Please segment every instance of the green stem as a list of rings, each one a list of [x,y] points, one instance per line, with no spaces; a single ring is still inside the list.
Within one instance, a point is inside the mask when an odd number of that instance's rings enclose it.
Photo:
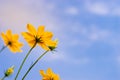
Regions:
[[[3,80],[7,77],[5,76],[1,79],[0,80]]]
[[[29,68],[23,77],[22,80],[24,80],[27,75],[30,71],[41,58],[50,50],[45,51],[34,63],[29,67]]]
[[[7,46],[3,46],[0,50],[0,53],[4,50]]]
[[[19,69],[15,78],[15,80],[17,80],[17,78],[25,62],[30,53],[36,45],[37,44],[36,42],[30,50],[29,50],[24,59],[22,62],[22,64],[21,64]]]

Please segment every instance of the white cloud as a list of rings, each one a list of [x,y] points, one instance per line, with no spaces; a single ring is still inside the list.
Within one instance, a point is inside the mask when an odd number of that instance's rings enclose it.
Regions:
[[[112,15],[119,16],[120,16],[120,6],[117,6],[116,8],[112,10]]]
[[[102,30],[94,26],[93,25],[88,33],[88,35],[87,35],[89,39],[93,41],[100,40],[104,40],[108,38],[110,36],[111,32],[107,30]]]
[[[72,59],[71,62],[75,64],[89,64],[91,62],[90,58],[84,57],[82,58],[76,59]]]
[[[86,8],[89,12],[100,15],[107,15],[109,12],[109,8],[106,4],[98,2],[94,3],[88,3],[86,4]]]
[[[62,61],[60,60],[65,61],[67,59],[65,55],[65,54],[55,52],[52,54],[47,55],[49,56],[49,60],[47,59],[49,61]]]
[[[104,41],[108,42],[110,37],[112,37],[110,36],[114,34],[111,32],[111,31],[103,29],[100,28],[95,25],[91,25],[87,27],[76,23],[75,25],[71,25],[75,27],[71,28],[71,32],[72,32],[78,36],[80,37],[78,37],[74,38],[76,37],[72,38],[72,40],[71,40],[69,45],[76,46],[85,46],[85,47],[89,46],[93,43],[97,41]]]
[[[116,60],[119,65],[120,63],[120,56],[117,56]]]
[[[85,2],[85,8],[88,12],[98,15],[112,16],[120,16],[120,7],[117,2],[110,2],[98,1],[90,2],[89,0]]]
[[[46,58],[43,59],[48,62],[51,61],[49,62],[53,61],[52,62],[56,61],[60,61],[65,63],[68,64],[73,64],[77,65],[82,64],[82,65],[87,64],[91,62],[90,58],[86,57],[82,57],[78,59],[79,58],[75,58],[69,55],[68,55],[64,52],[55,52],[57,53],[49,54],[47,55]],[[49,57],[49,58],[48,59],[48,57]]]
[[[55,30],[56,28],[57,21],[55,16],[52,16],[50,13],[50,9],[52,9],[54,6],[53,7],[51,3],[50,5],[46,7],[45,8],[46,3],[45,1],[41,1],[37,0],[38,1],[28,1],[30,2],[20,1],[21,2],[15,1],[16,2],[12,1],[7,3],[8,2],[1,4],[0,5],[0,23],[2,24],[0,28],[0,31],[5,31],[10,28],[11,29],[15,32],[19,33],[20,32],[26,29],[26,24],[29,23],[30,23],[37,27],[40,25],[44,25],[48,27],[47,29],[50,29]],[[61,27],[57,27],[57,29],[59,28]],[[47,7],[51,7],[49,8]],[[32,7],[33,6],[35,7]]]
[[[65,11],[66,14],[74,15],[78,15],[79,13],[79,11],[77,7],[71,7],[73,6],[66,8]]]

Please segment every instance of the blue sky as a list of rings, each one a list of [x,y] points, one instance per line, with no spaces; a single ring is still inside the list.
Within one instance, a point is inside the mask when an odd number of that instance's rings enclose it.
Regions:
[[[38,64],[34,67],[26,78],[25,80],[41,80],[41,77],[38,71],[42,69],[45,70],[50,67],[51,68],[52,68],[54,72],[60,75],[61,79],[62,80],[119,80],[120,78],[120,35],[120,26],[119,28],[120,22],[120,1],[118,0],[0,0],[0,32],[4,32],[9,29],[10,29],[14,32],[12,33],[17,33],[20,35],[21,32],[27,31],[26,26],[29,23],[33,24],[36,28],[40,25],[44,25],[46,26],[46,30],[52,31],[54,34],[54,38],[58,38],[59,40],[59,44],[57,50],[58,51],[53,54],[54,53],[49,53],[41,59]],[[1,78],[4,74],[3,73],[6,69],[12,65],[15,65],[15,71],[13,75],[8,78],[5,79],[8,80],[13,80],[21,62],[27,52],[30,48],[23,38],[24,37],[20,36],[20,41],[24,43],[24,47],[22,48],[23,52],[14,54],[12,53],[7,49],[4,50],[0,55],[0,76]],[[32,52],[27,61],[18,78],[18,80],[21,80],[21,78],[24,74],[26,70],[32,63],[44,50],[41,49],[41,47],[37,46]],[[0,40],[0,44],[1,42],[0,49],[3,45],[3,42],[1,38]]]

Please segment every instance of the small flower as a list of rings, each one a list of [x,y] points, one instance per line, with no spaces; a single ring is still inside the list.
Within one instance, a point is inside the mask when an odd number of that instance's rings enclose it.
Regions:
[[[10,51],[15,53],[16,52],[21,52],[23,50],[19,49],[24,45],[22,43],[18,42],[19,36],[16,34],[12,34],[11,30],[7,30],[6,34],[2,33],[1,32],[1,36],[4,42],[5,46],[7,46],[10,50]]]
[[[45,50],[49,50],[48,45],[52,44],[54,42],[51,40],[53,35],[52,32],[44,31],[44,26],[39,26],[37,30],[36,30],[32,24],[27,24],[27,26],[28,32],[23,32],[22,34],[24,38],[28,43],[31,47],[35,44],[37,44],[43,48]]]
[[[58,75],[53,72],[52,72],[51,68],[48,68],[46,72],[46,75],[43,70],[40,70],[40,73],[42,77],[42,80],[60,80],[59,75]]]
[[[51,51],[55,51],[55,50],[57,47],[58,43],[58,39],[55,39],[52,44],[48,46]]]
[[[9,68],[8,68],[5,73],[6,78],[7,77],[13,74],[14,70],[14,66],[13,66]]]

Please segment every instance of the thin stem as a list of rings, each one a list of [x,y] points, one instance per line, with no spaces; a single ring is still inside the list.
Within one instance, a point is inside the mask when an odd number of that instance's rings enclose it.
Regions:
[[[30,71],[41,58],[50,50],[45,51],[34,63],[29,67],[29,68],[23,77],[22,80],[24,80],[27,75]]]
[[[7,77],[5,76],[1,79],[0,80],[3,80]]]
[[[30,53],[36,45],[37,44],[36,42],[30,50],[29,50],[24,59],[22,62],[22,64],[21,64],[19,69],[15,78],[15,80],[17,80],[17,78],[25,62]]]
[[[7,46],[3,46],[0,50],[0,53],[4,50]]]

